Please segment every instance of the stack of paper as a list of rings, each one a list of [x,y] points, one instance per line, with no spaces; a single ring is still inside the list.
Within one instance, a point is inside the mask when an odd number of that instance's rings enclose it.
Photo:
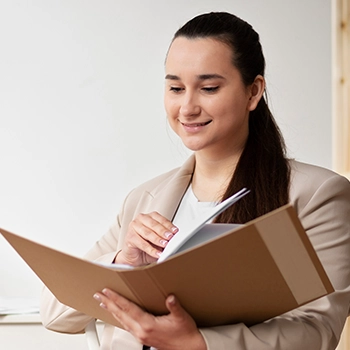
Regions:
[[[35,297],[29,298],[30,297],[25,298],[17,297],[0,297],[0,316],[20,314],[26,314],[39,313],[39,298],[33,298]]]

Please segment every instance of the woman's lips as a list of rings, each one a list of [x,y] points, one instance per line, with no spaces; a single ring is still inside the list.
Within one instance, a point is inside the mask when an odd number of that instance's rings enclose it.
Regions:
[[[210,119],[209,121],[201,123],[183,123],[181,122],[182,125],[189,127],[203,126],[208,125],[211,121]]]
[[[186,131],[192,132],[196,132],[200,130],[207,125],[211,123],[212,120],[208,120],[210,121],[199,123],[186,123],[180,122],[183,126]]]

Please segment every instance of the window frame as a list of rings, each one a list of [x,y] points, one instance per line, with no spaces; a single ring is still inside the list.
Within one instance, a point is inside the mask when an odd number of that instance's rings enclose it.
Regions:
[[[350,0],[334,0],[332,4],[332,93],[333,111],[332,109],[333,129],[332,137],[333,151],[333,169],[346,177],[350,178]]]

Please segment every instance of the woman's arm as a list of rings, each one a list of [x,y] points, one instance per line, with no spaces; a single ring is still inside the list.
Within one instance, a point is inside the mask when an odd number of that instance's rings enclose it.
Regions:
[[[248,328],[243,324],[201,329],[209,350],[250,350],[254,349],[265,350],[328,350],[335,349],[340,337],[344,324],[349,312],[350,298],[350,183],[344,178],[336,175],[324,181],[307,201],[301,205],[298,197],[294,204],[298,211],[298,215],[336,291],[330,295],[305,305],[297,309],[263,323]],[[304,185],[300,191],[308,191]]]
[[[59,302],[51,292],[44,286],[42,293],[40,304],[40,314],[43,325],[47,328],[54,331],[68,333],[83,333],[87,324],[91,321],[92,317],[88,316],[69,307]],[[116,221],[107,232],[93,247],[86,255],[85,258],[89,260],[93,260],[108,263],[112,263],[117,252],[118,240],[120,229],[119,216]]]
[[[116,262],[136,266],[148,264],[157,260],[158,255],[177,230],[169,220],[156,212],[152,212],[148,214],[135,214],[133,205],[127,210],[124,208],[128,206],[126,198],[122,210],[115,223],[110,229],[93,247],[85,256],[85,259],[109,264]],[[60,303],[47,288],[44,288],[41,300],[41,316],[44,326],[49,329],[61,332],[72,333],[81,333],[92,318]]]

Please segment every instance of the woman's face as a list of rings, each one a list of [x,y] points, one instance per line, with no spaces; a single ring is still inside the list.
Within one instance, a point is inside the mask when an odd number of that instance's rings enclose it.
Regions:
[[[165,95],[164,102],[169,122],[173,130],[182,140],[186,147],[197,152],[210,152],[215,156],[224,156],[233,152],[241,152],[248,136],[248,120],[251,107],[250,99],[252,90],[243,84],[240,73],[232,64],[232,50],[222,42],[209,38],[189,39],[182,37],[178,37],[173,42],[169,50],[165,68],[166,72]]]

